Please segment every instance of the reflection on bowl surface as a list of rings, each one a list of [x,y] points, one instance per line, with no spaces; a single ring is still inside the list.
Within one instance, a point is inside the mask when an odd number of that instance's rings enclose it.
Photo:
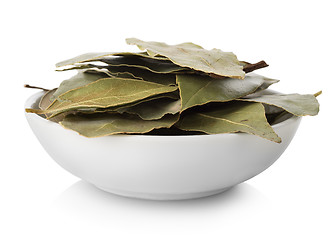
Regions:
[[[125,196],[159,200],[173,200],[197,198],[216,194],[249,179],[265,170],[276,161],[285,150],[291,141],[300,123],[301,118],[294,116],[273,126],[274,130],[282,139],[282,143],[278,144],[259,137],[243,133],[220,134],[210,135],[167,136],[147,135],[117,135],[94,138],[86,138],[73,131],[62,128],[59,124],[49,121],[35,114],[26,113],[26,117],[34,133],[42,145],[52,158],[63,168],[80,178],[106,191]],[[32,108],[43,93],[37,93],[29,98],[26,103],[26,108]]]

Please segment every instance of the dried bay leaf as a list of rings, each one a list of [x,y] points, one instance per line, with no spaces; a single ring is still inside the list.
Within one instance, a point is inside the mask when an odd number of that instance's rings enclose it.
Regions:
[[[177,91],[155,95],[133,102],[132,102],[125,104],[112,107],[104,108],[94,108],[92,113],[94,112],[98,113],[107,112],[118,112],[123,113],[125,112],[121,109],[125,109],[130,108],[143,103],[146,102],[151,102],[155,100],[162,99],[166,99],[179,100],[179,94],[178,89]]]
[[[100,65],[88,63],[79,63],[81,64],[76,64],[67,68],[60,69],[56,69],[56,71],[60,72],[72,70],[87,70],[85,69],[101,70],[105,69],[106,65]]]
[[[152,59],[159,60],[164,61],[162,60],[169,61],[169,59],[164,56],[160,55],[154,55],[152,56],[146,51],[143,52],[118,52],[112,55],[113,56],[136,56]]]
[[[160,42],[147,42],[134,38],[129,38],[125,41],[130,45],[136,45],[142,50],[146,50],[153,55],[158,54],[164,56],[168,58],[174,63],[179,66],[189,68],[207,73],[214,74],[219,76],[223,76],[243,79],[245,75],[243,68],[234,54],[229,52],[224,52],[218,49],[206,50],[197,45],[191,43],[187,43],[175,45],[170,45]]]
[[[90,52],[92,53],[87,53],[77,56],[73,58],[56,63],[56,67],[61,67],[71,65],[78,63],[82,63],[87,61],[91,61],[92,60],[101,58],[105,56],[108,56],[114,54],[111,52]]]
[[[63,114],[70,114],[81,113],[85,114],[104,113],[108,112],[111,113],[119,113],[119,112],[123,113],[125,112],[121,109],[125,109],[133,107],[137,105],[145,102],[149,102],[160,99],[167,99],[178,100],[179,98],[179,94],[178,89],[177,91],[166,93],[156,95],[133,102],[127,103],[128,104],[119,105],[111,107],[103,108],[97,108],[93,107],[89,108],[85,107],[86,108],[77,108],[77,109],[62,113],[61,112],[49,114],[47,119],[51,120],[53,118]]]
[[[88,68],[88,69],[83,71],[84,73],[97,74],[102,75],[106,75],[108,77],[120,77],[117,75],[115,76],[111,74],[108,70],[101,68]],[[127,77],[127,75],[124,77],[122,78],[129,78],[131,77]]]
[[[56,71],[78,70],[78,74],[67,80],[63,81],[58,89],[50,90],[38,88],[47,91],[41,99],[39,103],[39,109],[26,109],[26,111],[44,115],[47,119],[58,122],[64,127],[75,131],[84,136],[91,137],[105,136],[115,134],[147,134],[168,135],[211,134],[243,132],[256,135],[275,142],[282,142],[270,126],[294,116],[315,115],[319,112],[319,105],[316,98],[320,92],[313,95],[281,94],[267,90],[270,86],[279,81],[248,73],[269,66],[265,61],[254,63],[239,61],[233,53],[222,51],[218,49],[207,50],[198,45],[188,42],[175,45],[170,45],[160,42],[147,42],[134,38],[129,38],[126,42],[131,45],[136,45],[145,52],[117,52],[88,53],[60,62],[56,66],[61,68]],[[39,88],[28,85],[26,87]],[[36,103],[32,106],[38,108]]]
[[[117,109],[117,112],[122,113],[127,113],[134,114],[138,115],[141,119],[146,120],[153,120],[162,118],[164,115],[169,114],[178,114],[181,108],[181,103],[180,99],[176,100],[169,98],[158,98],[160,99],[150,101],[146,101],[137,105],[129,107],[125,107]]]
[[[179,129],[174,126],[173,126],[169,128],[163,128],[155,129],[149,132],[144,134],[145,135],[154,135],[169,136],[184,135],[188,136],[189,135],[206,135],[206,134],[201,132],[195,131],[186,131]]]
[[[47,108],[52,102],[51,98],[52,98],[53,95],[57,89],[56,88],[51,90],[50,90],[44,93],[44,94],[41,98],[39,102],[39,108],[42,110],[48,109]]]
[[[112,73],[107,69],[92,69],[94,68],[83,71],[86,73],[97,74],[103,73],[105,74],[109,77],[123,78],[138,79],[143,80],[142,78],[136,77],[131,73],[127,72],[122,72]]]
[[[177,82],[179,87],[182,103],[182,111],[183,111],[194,106],[202,105],[211,102],[225,102],[229,101],[245,96],[254,92],[265,83],[265,79],[263,76],[255,75],[247,75],[244,80],[228,78],[224,78],[220,79],[214,78],[208,76],[194,75],[177,75]]]
[[[41,111],[41,113],[46,113],[59,114],[57,113],[83,108],[105,108],[118,106],[133,102],[153,96],[165,93],[173,92],[177,90],[177,86],[167,86],[149,82],[132,79],[114,78],[103,78],[82,87],[71,90],[59,96],[45,111]],[[32,109],[28,110],[28,112],[39,112]]]
[[[319,104],[316,98],[313,94],[307,94],[303,95],[297,94],[274,94],[270,95],[263,95],[255,97],[248,97],[236,100],[242,101],[257,102],[262,103],[280,108],[294,115],[299,116],[304,116],[309,115],[313,116],[318,114],[319,110]]]
[[[290,113],[284,110],[283,111],[277,114],[269,115],[266,114],[266,116],[268,120],[269,124],[274,125],[284,121],[294,116]]]
[[[91,66],[101,68],[109,66],[116,67],[132,67],[144,69],[150,71],[154,73],[163,73],[163,74],[180,72],[190,70],[174,64],[170,61],[166,61],[162,60],[162,61],[134,56],[130,56],[124,57],[106,57],[98,59],[92,60],[90,62],[96,61],[101,62],[108,65],[94,65],[89,63],[80,65],[75,65],[71,67],[59,70],[57,71],[64,71],[76,69],[83,69],[93,67]]]
[[[53,95],[57,89],[55,88],[56,89],[49,90],[46,92],[44,94],[41,98],[39,102],[39,109],[44,111],[45,110],[50,106],[53,101],[53,99],[52,101]],[[51,114],[47,113],[43,114],[39,114],[51,121],[59,123],[57,122],[61,121],[67,114],[71,114],[75,112],[73,111],[69,111],[71,112],[67,112],[56,114]],[[82,111],[86,113],[87,109],[78,109],[78,111]],[[93,109],[89,110],[92,111],[93,111]]]
[[[264,81],[262,85],[258,87],[258,89],[254,92],[256,92],[268,89],[271,85],[279,82],[279,80],[268,78],[264,77],[264,79],[263,77]],[[250,75],[253,76],[253,74]],[[254,75],[256,75],[255,73]]]
[[[96,81],[97,80],[103,78],[107,78],[107,75],[101,74],[103,75],[83,72],[79,72],[79,73],[67,80],[62,81],[62,82],[58,88],[54,93],[52,98],[50,99],[53,101],[59,97],[60,95],[73,89],[75,89],[89,84]]]
[[[196,44],[190,42],[187,42],[183,43],[176,45],[179,47],[190,48],[194,48],[203,49],[202,47]],[[163,55],[158,54],[154,52],[149,49],[147,49],[146,52],[147,54],[151,56],[152,57],[161,56]],[[167,59],[165,56],[162,57],[164,57]],[[140,48],[139,45],[138,47]],[[143,47],[142,49],[144,49]]]
[[[120,67],[108,66],[107,69],[113,74],[125,72],[129,72],[130,73],[136,78],[137,78],[141,79],[145,81],[152,82],[165,85],[175,85],[176,83],[176,75],[174,74],[160,74],[154,73],[144,69],[141,69],[133,67],[124,67],[126,66]]]
[[[108,66],[123,66],[141,68],[156,73],[162,73],[164,74],[169,73],[173,73],[187,70],[187,69],[180,66],[176,65],[170,61],[163,61],[165,60],[160,61],[158,60],[139,57],[128,56],[128,57],[106,58],[100,59],[101,62],[108,64]]]
[[[54,101],[50,100],[53,98],[53,94],[55,93],[57,89],[52,89],[54,90],[50,90],[45,93],[40,100],[39,104],[39,108],[42,110],[46,110],[51,103]],[[45,118],[49,119],[50,121],[57,122],[57,123],[61,121],[68,113],[67,112],[59,114],[58,114],[55,116],[50,116],[52,115],[47,113],[43,114]]]
[[[133,115],[123,115],[119,114],[103,113],[104,114],[76,115],[69,115],[64,118],[60,123],[65,128],[73,130],[84,136],[89,137],[98,137],[116,134],[140,134],[149,132],[154,129],[163,128],[169,128],[177,122],[179,118],[179,115],[167,115],[160,119],[147,121],[141,119],[137,116]]]
[[[109,71],[107,66],[103,66],[92,64],[83,64],[79,65],[75,65],[74,67],[66,68],[68,69],[56,70],[57,71],[58,71],[79,70],[77,71],[84,70],[80,72],[101,75],[105,78],[109,77],[126,78],[141,79],[141,80],[143,79],[139,77],[135,77],[132,73],[128,72],[120,71],[115,71],[113,72]]]
[[[218,109],[199,112],[194,112],[183,116],[175,126],[180,129],[188,131],[198,131],[211,134],[243,132],[256,135],[278,143],[282,142],[280,138],[274,131],[267,121],[264,111],[264,106],[260,103],[236,102],[232,102],[223,105],[223,107]]]
[[[130,66],[100,66],[92,64],[85,64],[77,66],[76,66],[63,70],[75,70],[75,69],[79,70],[84,69],[86,73],[97,73],[99,72],[107,74],[109,76],[113,77],[130,78],[139,79],[151,82],[153,82],[166,85],[172,85],[176,84],[176,78],[175,74],[158,74],[142,68],[138,68]]]
[[[277,115],[285,110],[283,110],[283,109],[272,105],[264,104],[263,102],[263,105],[265,109],[265,113],[268,115]]]
[[[105,57],[114,56],[138,56],[142,57],[155,59],[160,60],[165,60],[167,61],[168,59],[162,56],[151,56],[145,52],[140,52],[136,53],[130,52],[92,52],[90,53],[86,53],[64,61],[62,61],[56,64],[56,67],[60,67],[81,63],[93,61],[97,61]]]

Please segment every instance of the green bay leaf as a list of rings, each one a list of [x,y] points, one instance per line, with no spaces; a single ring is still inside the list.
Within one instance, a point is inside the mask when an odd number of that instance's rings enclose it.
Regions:
[[[146,49],[151,56],[158,54],[166,57],[176,64],[182,67],[189,68],[200,71],[210,74],[214,74],[218,76],[222,76],[243,79],[245,75],[243,68],[234,54],[230,52],[224,52],[218,49],[207,50],[202,48],[199,46],[192,43],[187,43],[175,45],[170,45],[160,42],[147,42],[134,38],[129,38],[125,41],[131,45],[136,45],[142,50]]]
[[[218,109],[199,112],[195,112],[182,116],[178,123],[176,125],[179,129],[187,131],[198,131],[210,134],[232,133],[243,132],[259,136],[275,142],[280,143],[281,139],[274,131],[267,121],[265,114],[263,105],[260,103],[238,102],[231,102],[223,105]]]
[[[165,128],[170,128],[174,123],[178,121],[179,115],[167,115],[160,119],[147,121],[142,119],[137,116],[133,115],[126,115],[107,113],[102,114],[76,115],[69,115],[64,118],[60,123],[64,128],[70,129],[75,131],[84,136],[89,137],[98,137],[111,135],[118,134],[141,134],[149,132],[154,129]]]

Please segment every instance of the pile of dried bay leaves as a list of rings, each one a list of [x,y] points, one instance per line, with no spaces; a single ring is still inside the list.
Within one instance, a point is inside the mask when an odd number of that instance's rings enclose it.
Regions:
[[[293,116],[316,115],[320,109],[316,97],[321,93],[303,95],[297,94],[281,94],[265,89],[279,81],[248,72],[268,66],[264,61],[253,64],[238,60],[232,52],[224,52],[218,49],[207,50],[198,45],[191,43],[184,43],[176,45],[169,45],[159,42],[147,42],[134,38],[126,39],[128,44],[136,45],[144,52],[89,53],[58,63],[58,71],[78,70],[78,74],[62,82],[58,88],[46,91],[39,103],[40,109],[26,109],[26,111],[39,114],[50,120],[57,122],[64,127],[73,130],[86,137],[97,137],[115,134],[156,134],[161,135],[214,134],[243,132],[256,135],[275,142],[280,143],[281,139],[274,131],[271,125]]]

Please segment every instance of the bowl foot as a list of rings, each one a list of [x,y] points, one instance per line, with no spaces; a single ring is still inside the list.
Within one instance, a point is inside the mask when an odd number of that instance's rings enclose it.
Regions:
[[[114,194],[126,197],[141,199],[152,200],[166,201],[169,200],[185,200],[201,198],[219,194],[226,191],[233,187],[228,187],[211,191],[202,192],[190,193],[182,193],[184,194],[177,193],[173,194],[151,193],[145,193],[117,190],[111,189],[94,185],[98,188],[104,191]]]

